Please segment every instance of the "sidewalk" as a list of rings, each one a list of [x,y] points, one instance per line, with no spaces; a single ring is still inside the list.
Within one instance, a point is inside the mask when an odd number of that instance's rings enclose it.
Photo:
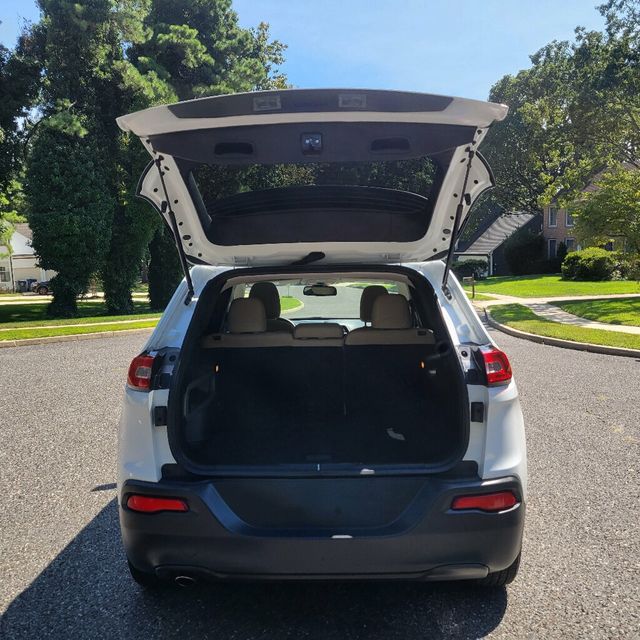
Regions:
[[[484,294],[494,296],[496,300],[471,300],[475,307],[481,311],[491,306],[506,304],[518,304],[528,307],[536,314],[548,320],[563,324],[568,324],[590,329],[598,329],[629,334],[640,335],[640,326],[618,325],[593,321],[568,313],[553,305],[553,301],[582,301],[627,298],[640,298],[640,294],[613,294],[597,296],[560,296],[540,298],[524,298],[494,294]]]
[[[618,325],[593,321],[574,315],[564,311],[558,307],[545,303],[531,303],[526,305],[536,314],[546,319],[565,324],[568,324],[590,329],[600,329],[625,333],[640,335],[640,326]]]

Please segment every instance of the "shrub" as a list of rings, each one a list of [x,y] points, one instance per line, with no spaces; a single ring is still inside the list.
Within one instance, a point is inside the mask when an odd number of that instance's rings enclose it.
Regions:
[[[488,268],[488,263],[486,260],[478,259],[471,259],[467,260],[457,261],[452,264],[452,269],[458,278],[469,277],[473,276],[476,279],[482,279],[487,276]]]
[[[621,279],[636,280],[640,281],[640,256],[636,255],[630,256],[622,256],[619,267]]]
[[[582,250],[569,253],[565,258],[561,266],[562,278],[565,280],[579,280],[596,281],[611,280],[618,266],[619,260],[616,254],[601,248],[592,247]]]
[[[526,275],[540,273],[541,264],[544,260],[544,252],[545,242],[543,236],[539,233],[535,233],[526,229],[521,229],[512,235],[504,244],[504,253],[505,259],[510,270],[513,275]]]

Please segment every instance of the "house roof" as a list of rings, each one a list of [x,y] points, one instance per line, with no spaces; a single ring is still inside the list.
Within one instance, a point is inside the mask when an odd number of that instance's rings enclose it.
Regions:
[[[16,230],[12,235],[10,243],[11,243],[12,252],[14,256],[34,256],[35,252],[32,246],[29,238]]]
[[[530,213],[511,213],[499,217],[470,245],[464,251],[459,253],[465,254],[484,255],[492,253],[497,248],[516,231],[532,220],[537,215]]]

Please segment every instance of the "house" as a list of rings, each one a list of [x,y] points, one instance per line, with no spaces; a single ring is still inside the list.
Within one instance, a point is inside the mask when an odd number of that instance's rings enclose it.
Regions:
[[[31,280],[42,281],[49,280],[55,275],[55,271],[47,271],[38,266],[38,259],[31,244],[32,231],[26,223],[15,224],[15,230],[10,240],[11,251],[6,247],[0,247],[0,291],[10,292],[19,290],[17,282]]]
[[[475,236],[465,243],[459,243],[455,256],[456,260],[461,261],[472,259],[484,259],[488,262],[487,275],[509,275],[510,271],[504,256],[504,242],[517,231],[524,228],[539,233],[541,224],[540,214],[517,212],[516,213],[502,214],[497,217],[487,226],[478,230]]]
[[[555,258],[561,242],[565,244],[568,251],[578,250],[582,248],[575,235],[574,226],[575,220],[571,210],[576,206],[560,207],[556,199],[543,208],[543,234],[546,244],[546,258]],[[581,192],[586,194],[597,190],[599,182],[606,170],[602,170],[595,174],[592,179]],[[604,246],[606,250],[624,249],[624,242],[619,239],[613,239]],[[637,170],[635,166],[628,163],[622,163],[622,167],[628,170]]]
[[[550,259],[555,258],[559,247],[560,243],[564,243],[568,251],[573,251],[581,248],[575,237],[574,228],[575,221],[570,208],[561,208],[554,203],[543,208],[543,235],[545,239],[546,247],[546,257]]]

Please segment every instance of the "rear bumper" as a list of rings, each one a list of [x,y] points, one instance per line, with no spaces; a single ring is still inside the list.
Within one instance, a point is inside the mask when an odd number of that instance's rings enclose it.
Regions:
[[[127,481],[121,490],[122,502],[132,493],[186,499],[191,510],[187,513],[139,514],[120,505],[120,520],[125,549],[130,562],[140,570],[166,577],[184,574],[214,579],[391,579],[444,580],[478,578],[506,568],[513,563],[521,548],[525,507],[523,502],[504,512],[452,511],[450,505],[454,496],[511,489],[522,500],[520,483],[515,477],[493,480],[418,479],[417,491],[397,515],[382,524],[371,519],[377,500],[367,502],[335,485],[340,479],[326,479],[331,484],[310,486],[308,480],[272,481],[282,504],[264,507],[273,496],[273,488],[264,489],[264,480],[254,479],[252,485],[231,489],[218,483],[165,481],[158,483]],[[353,515],[345,514],[344,500],[352,501]],[[379,478],[377,488],[384,492],[386,478]],[[257,495],[251,494],[255,485],[260,487]],[[348,482],[362,483],[357,477]],[[263,505],[253,504],[260,497]],[[316,512],[305,515],[305,508]]]

